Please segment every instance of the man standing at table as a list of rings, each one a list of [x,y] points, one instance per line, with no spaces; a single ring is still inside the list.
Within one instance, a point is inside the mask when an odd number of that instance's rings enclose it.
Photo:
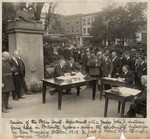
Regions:
[[[124,117],[129,117],[134,118],[137,112],[138,113],[142,108],[143,110],[142,104],[145,104],[146,106],[147,102],[146,99],[147,101],[147,76],[145,75],[144,74],[141,78],[142,85],[146,86],[145,87],[143,91],[139,97],[135,97],[134,99],[134,103],[130,105],[130,107],[129,111],[128,111],[126,116]]]
[[[10,66],[8,61],[10,57],[10,54],[8,52],[4,51],[2,54],[2,112],[7,113],[9,112],[8,109],[12,109],[12,107],[8,104],[9,100],[9,96],[10,92],[12,92],[14,89],[14,84],[12,74],[11,66]]]
[[[101,68],[102,68],[102,77],[107,77],[111,78],[113,69],[113,65],[111,59],[109,57],[109,53],[108,55],[107,53],[103,55],[103,60]],[[109,85],[105,84],[104,86],[105,90],[109,89],[112,87]]]
[[[116,52],[112,52],[112,62],[113,66],[112,77],[115,78],[119,77],[119,58],[117,57],[117,53]]]

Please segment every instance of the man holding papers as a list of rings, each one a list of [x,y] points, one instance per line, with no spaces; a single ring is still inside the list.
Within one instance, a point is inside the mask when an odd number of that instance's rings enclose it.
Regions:
[[[144,108],[142,107],[144,103],[146,106],[147,92],[147,76],[145,75],[144,74],[141,78],[142,85],[146,86],[145,87],[143,91],[139,97],[135,97],[134,99],[134,103],[130,105],[130,108],[128,112],[127,113],[126,117],[135,117],[136,113],[139,113],[137,112],[142,111],[140,110]]]
[[[66,61],[64,59],[60,59],[59,62],[59,64],[55,67],[54,72],[54,77],[65,76],[65,73],[67,73],[67,70],[65,64],[66,66]],[[65,95],[66,94],[71,94],[70,91],[71,93],[71,89],[66,89]],[[56,90],[55,91],[56,93]]]
[[[129,70],[129,66],[128,65],[124,65],[122,69],[123,71],[122,76],[121,74],[121,78],[123,78],[125,82],[127,87],[133,87],[134,80],[134,76],[132,72],[132,71]]]

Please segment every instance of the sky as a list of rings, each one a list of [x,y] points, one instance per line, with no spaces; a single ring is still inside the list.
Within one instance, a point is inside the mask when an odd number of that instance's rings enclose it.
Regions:
[[[106,3],[103,2],[103,3],[98,2],[100,3],[89,3],[85,2],[87,3],[58,3],[55,13],[61,14],[64,15],[69,15],[78,14],[80,13],[85,14],[97,12],[101,11],[102,8],[106,6],[107,6],[108,3],[104,2]],[[48,8],[48,4],[45,4],[45,5],[42,11],[45,12],[46,12]]]

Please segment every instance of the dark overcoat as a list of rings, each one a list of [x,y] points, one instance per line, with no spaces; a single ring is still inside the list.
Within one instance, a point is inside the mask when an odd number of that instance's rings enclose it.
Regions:
[[[12,92],[14,89],[14,84],[13,80],[11,67],[7,61],[3,60],[2,61],[2,83],[4,84],[4,88],[3,86],[2,91],[3,93],[8,92]]]

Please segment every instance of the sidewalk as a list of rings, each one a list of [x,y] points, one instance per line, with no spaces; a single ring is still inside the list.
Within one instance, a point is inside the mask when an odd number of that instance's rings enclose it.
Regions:
[[[42,102],[42,92],[35,93],[34,95],[25,95],[26,99],[21,99],[18,101],[14,101],[11,96],[9,102],[12,107],[13,105],[13,109],[10,110],[9,113],[3,113],[2,117],[9,118],[38,118],[45,117],[43,118],[58,117],[96,117],[103,118],[104,116],[104,110],[105,100],[104,96],[100,102],[99,97],[99,90],[97,90],[96,94],[96,98],[94,102],[92,99],[92,92],[91,88],[87,87],[85,90],[80,93],[80,96],[76,96],[76,89],[72,89],[73,94],[69,95],[63,95],[62,102],[62,110],[58,110],[58,108],[57,93],[51,96],[47,89],[47,93],[46,102],[44,105]],[[119,118],[120,116],[121,115],[117,113],[118,102],[114,100],[110,100],[109,102],[108,111],[107,117],[112,117]],[[130,102],[126,102],[125,115],[128,110],[130,105]]]

